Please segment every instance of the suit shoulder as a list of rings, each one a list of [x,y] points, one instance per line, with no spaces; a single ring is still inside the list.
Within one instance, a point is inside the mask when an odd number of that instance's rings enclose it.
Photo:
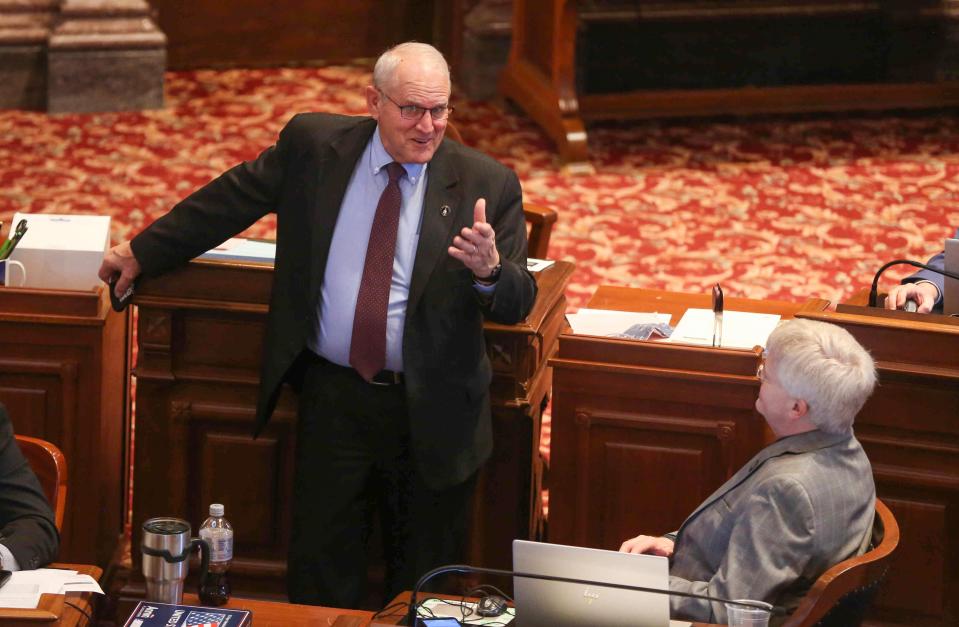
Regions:
[[[481,170],[489,174],[495,174],[501,176],[515,176],[513,170],[502,163],[494,159],[488,155],[446,137],[443,142],[443,147],[451,157],[459,161],[464,168],[468,171],[473,170]]]
[[[289,120],[280,133],[281,140],[289,141],[295,144],[304,143],[327,142],[347,131],[363,124],[375,124],[371,117],[365,116],[355,116],[327,113],[299,113]]]

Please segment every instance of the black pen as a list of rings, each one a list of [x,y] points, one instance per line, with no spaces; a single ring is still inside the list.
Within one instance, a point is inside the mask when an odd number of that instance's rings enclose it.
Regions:
[[[721,346],[722,342],[723,326],[723,317],[724,301],[722,288],[717,282],[712,289],[712,297],[714,317],[714,326],[712,342],[712,346],[716,347]]]

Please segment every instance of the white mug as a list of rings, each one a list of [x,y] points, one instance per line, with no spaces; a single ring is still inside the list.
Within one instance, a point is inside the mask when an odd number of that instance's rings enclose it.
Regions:
[[[16,260],[8,259],[0,260],[0,275],[2,275],[4,285],[15,287],[25,286],[27,277],[25,267],[22,263]],[[19,268],[20,280],[16,282],[12,281],[11,267]]]

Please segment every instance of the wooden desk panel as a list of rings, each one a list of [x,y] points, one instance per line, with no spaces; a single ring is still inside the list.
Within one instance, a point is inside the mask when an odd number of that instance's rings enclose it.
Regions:
[[[248,610],[253,613],[253,626],[258,627],[363,627],[369,624],[374,613],[368,611],[331,608],[316,606],[294,604],[258,599],[238,598],[234,595],[224,607],[229,609]],[[201,605],[196,594],[186,593],[183,599],[183,605]]]
[[[558,356],[551,361],[554,370],[549,535],[550,542],[617,550],[622,541],[639,533],[660,534],[675,530],[695,507],[773,437],[754,407],[759,385],[756,375],[762,353],[757,349],[746,351],[564,334],[560,336]],[[600,286],[588,307],[669,313],[675,326],[685,309],[710,307],[710,296],[678,294],[664,291]],[[793,303],[726,298],[726,310],[765,312],[791,317],[801,306]]]
[[[856,433],[872,463],[878,496],[891,508],[901,528],[901,537],[886,583],[879,594],[874,614],[879,624],[946,626],[959,624],[959,540],[954,532],[959,515],[959,327],[943,316],[877,311],[858,306],[840,305],[836,312],[814,310],[798,312],[797,316],[842,325],[872,354],[878,365],[879,385],[856,419]]]
[[[149,516],[174,515],[199,525],[210,502],[222,502],[236,529],[236,551],[230,578],[236,595],[280,596],[284,594],[292,496],[296,401],[291,389],[284,389],[272,420],[257,440],[250,439],[272,275],[270,265],[196,261],[179,270],[139,283],[135,303],[139,307],[137,383],[137,432],[134,475],[131,595],[141,579],[139,558],[140,526]],[[516,326],[486,324],[487,344],[493,367],[492,393],[494,456],[481,473],[472,515],[473,527],[467,560],[478,565],[500,567],[511,564],[511,539],[526,538],[542,524],[538,511],[541,464],[538,451],[541,412],[551,384],[546,360],[553,354],[565,310],[564,292],[573,264],[560,262],[536,276],[540,291],[529,318]]]
[[[105,287],[87,292],[1,287],[0,292],[0,402],[5,403],[16,432],[50,441],[63,451],[69,471],[68,495],[62,528],[59,558],[67,561],[105,566],[113,554],[122,531],[126,508],[129,424],[130,313],[113,313]]]

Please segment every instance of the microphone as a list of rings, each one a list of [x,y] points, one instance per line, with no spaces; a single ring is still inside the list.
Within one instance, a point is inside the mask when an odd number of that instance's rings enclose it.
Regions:
[[[885,264],[877,271],[873,279],[869,295],[868,307],[876,307],[878,298],[878,286],[879,278],[886,269],[894,265],[904,264],[931,271],[959,281],[959,274],[953,273],[940,268],[933,267],[916,261],[904,259],[896,259]]]
[[[489,574],[595,586],[691,598],[721,603],[727,603],[750,608],[767,609],[765,606],[752,602],[747,601],[731,600],[699,594],[638,586],[539,574],[464,565],[442,565],[429,571],[419,579],[411,592],[407,621],[407,625],[415,627],[417,618],[417,596],[424,585],[438,575],[450,573],[477,574]],[[770,614],[777,615],[786,615],[787,611],[783,607],[773,606]]]

